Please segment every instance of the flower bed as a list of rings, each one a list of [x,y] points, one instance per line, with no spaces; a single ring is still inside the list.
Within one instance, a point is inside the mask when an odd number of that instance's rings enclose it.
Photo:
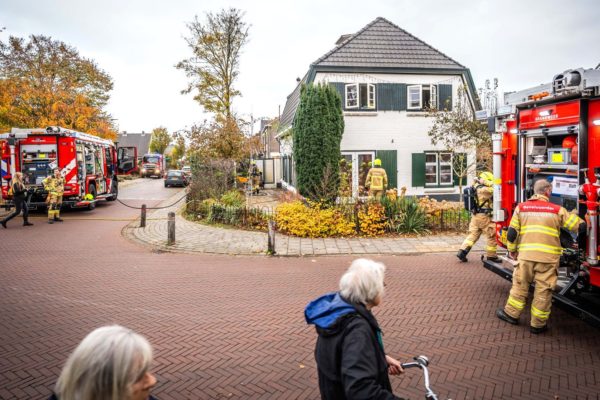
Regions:
[[[209,199],[188,204],[187,217],[209,223],[229,225],[246,229],[266,231],[270,219],[274,219],[278,231],[285,234],[301,237],[319,238],[334,237],[372,237],[427,234],[433,231],[446,231],[464,232],[468,225],[470,216],[462,207],[460,203],[433,200],[429,198],[397,197],[391,193],[379,200],[373,199],[351,203],[329,205],[296,199],[285,201],[269,212],[259,209],[246,207],[245,197],[242,193],[235,191],[228,191],[218,199]]]

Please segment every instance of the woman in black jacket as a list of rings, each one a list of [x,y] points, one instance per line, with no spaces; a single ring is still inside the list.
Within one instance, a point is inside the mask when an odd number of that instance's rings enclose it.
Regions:
[[[7,222],[11,219],[19,215],[22,210],[23,214],[23,226],[29,226],[34,225],[28,221],[27,191],[23,182],[23,176],[21,172],[16,172],[12,179],[11,187],[13,194],[13,201],[15,205],[15,211],[9,215],[0,222],[3,228],[7,229]]]
[[[327,294],[309,303],[305,310],[306,323],[315,324],[318,335],[315,353],[318,370],[319,384],[322,400],[380,399],[401,399],[393,394],[388,374],[395,375],[403,372],[401,365],[397,360],[385,354],[381,330],[375,318],[371,312],[372,308],[380,304],[383,294],[385,265],[371,260],[359,259],[354,261],[340,281],[340,291]]]

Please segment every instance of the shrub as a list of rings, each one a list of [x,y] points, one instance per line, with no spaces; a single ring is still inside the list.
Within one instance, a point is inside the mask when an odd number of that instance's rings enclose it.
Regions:
[[[214,159],[210,160],[197,161],[192,163],[192,168],[193,178],[189,187],[188,194],[188,200],[202,200],[211,198],[218,199],[224,194],[235,187],[235,162],[231,160],[221,160]]]
[[[358,215],[360,223],[360,229],[361,233],[367,236],[378,236],[384,234],[386,223],[386,216],[384,207],[379,202],[372,202],[366,205],[366,209],[359,210]]]
[[[301,86],[300,101],[294,119],[294,127],[292,134],[297,183],[297,187],[301,195],[319,201],[334,202],[339,188],[339,171],[338,164],[340,156],[340,147],[344,126],[344,120],[341,105],[341,99],[336,89],[330,85],[313,84]]]
[[[299,201],[281,204],[277,207],[275,219],[279,230],[285,233],[301,237],[314,237],[349,236],[355,234],[355,227],[353,222],[348,218],[343,215],[340,211],[330,207],[323,207],[318,204],[310,203],[307,205]]]
[[[237,190],[229,190],[220,197],[220,203],[226,206],[233,207],[242,207],[245,203],[246,200],[244,195]]]
[[[400,212],[396,227],[396,231],[402,233],[411,233],[420,234],[428,232],[427,226],[428,222],[427,215],[414,197],[405,197],[399,199],[398,202]]]

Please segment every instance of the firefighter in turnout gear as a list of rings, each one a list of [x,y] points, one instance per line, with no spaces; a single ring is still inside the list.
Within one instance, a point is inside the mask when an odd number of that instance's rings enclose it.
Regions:
[[[381,168],[381,160],[376,158],[373,162],[373,166],[368,172],[365,182],[365,186],[369,191],[369,197],[381,198],[384,193],[388,183],[387,175],[385,169]]]
[[[65,182],[63,177],[62,177],[60,169],[56,168],[54,171],[54,175],[46,178],[42,181],[44,188],[48,193],[46,201],[48,205],[48,221],[51,225],[55,221],[60,222],[64,221],[60,217],[60,210],[62,203],[62,198],[64,191],[64,186]]]
[[[497,246],[495,234],[495,223],[491,220],[493,192],[493,174],[489,172],[482,172],[473,185],[475,192],[475,207],[472,211],[473,214],[469,226],[469,233],[458,251],[457,256],[461,262],[468,262],[467,255],[471,249],[483,233],[487,241],[486,248],[487,259],[493,261],[500,261],[497,255]]]
[[[549,202],[552,189],[552,184],[543,178],[534,183],[534,195],[527,201],[517,206],[511,220],[507,234],[507,248],[511,256],[517,259],[518,263],[513,272],[513,282],[508,299],[504,308],[499,308],[496,312],[497,317],[505,321],[516,325],[525,306],[529,291],[530,284],[535,282],[535,287],[531,310],[530,331],[536,334],[546,331],[551,308],[552,294],[557,282],[557,270],[563,249],[560,242],[560,229],[565,229],[573,233],[583,233],[587,229],[584,221],[575,214],[569,212],[564,208]]]
[[[252,193],[256,195],[259,195],[261,177],[262,173],[258,168],[255,161],[253,161],[252,160],[250,169],[249,174],[251,178],[252,186]]]

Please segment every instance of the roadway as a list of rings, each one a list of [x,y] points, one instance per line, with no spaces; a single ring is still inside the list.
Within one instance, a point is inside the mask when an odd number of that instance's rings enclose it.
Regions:
[[[305,324],[302,310],[308,301],[337,287],[337,282],[352,257],[277,258],[158,253],[138,246],[120,237],[123,227],[140,213],[117,202],[100,203],[94,211],[75,210],[63,213],[66,222],[48,225],[43,214],[35,214],[34,227],[22,228],[20,219],[11,221],[7,230],[0,229],[0,399],[47,398],[67,356],[85,335],[100,325],[119,323],[146,335],[156,350],[154,367],[159,383],[153,393],[160,399],[246,398],[319,398],[314,354],[315,329]],[[495,309],[505,301],[510,284],[476,263],[458,264],[453,255],[424,254],[420,256],[376,257],[388,265],[386,295],[375,313],[383,329],[386,352],[404,361],[420,353],[430,357],[432,386],[446,399],[487,398],[595,398],[600,391],[600,336],[596,330],[560,310],[553,310],[550,333],[534,337],[525,326],[508,326],[494,316]],[[161,180],[146,180],[121,188],[120,201],[135,207],[145,203],[151,208],[181,189],[165,189]],[[396,394],[414,399],[423,397],[421,372],[411,369],[402,377],[391,378]]]

